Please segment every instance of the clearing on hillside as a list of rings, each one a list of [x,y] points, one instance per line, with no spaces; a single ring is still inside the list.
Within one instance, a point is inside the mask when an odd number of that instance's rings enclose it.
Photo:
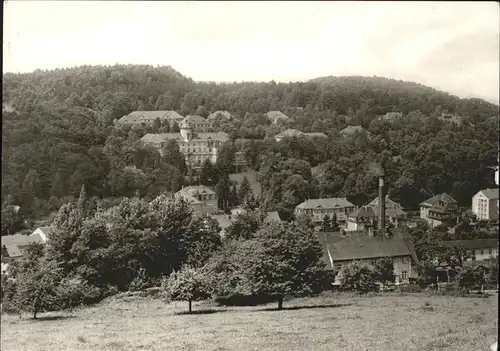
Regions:
[[[325,297],[297,299],[285,302],[283,311],[273,310],[275,304],[266,306],[221,308],[205,303],[195,303],[193,309],[198,314],[186,315],[187,303],[166,304],[158,300],[134,298],[111,299],[96,306],[71,313],[48,313],[40,315],[40,321],[35,321],[26,316],[21,319],[16,316],[2,316],[1,340],[3,351],[40,350],[225,350],[379,350],[384,351],[399,350],[487,350],[497,339],[498,300],[496,295],[488,298],[458,298],[446,296],[428,296],[423,294],[363,296],[344,295]]]

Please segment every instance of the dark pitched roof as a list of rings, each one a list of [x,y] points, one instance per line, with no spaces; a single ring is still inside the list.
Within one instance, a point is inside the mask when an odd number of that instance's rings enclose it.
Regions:
[[[364,206],[359,208],[350,214],[349,213],[349,217],[353,218],[366,217],[377,217],[377,215],[371,207],[364,207]]]
[[[398,203],[392,200],[386,195],[385,199],[385,203],[386,209],[393,208],[397,208],[401,210],[403,210],[403,207]],[[367,205],[370,206],[378,206],[379,204],[379,199],[380,198],[376,197]]]
[[[455,204],[457,203],[457,201],[449,195],[445,193],[441,193],[430,198],[421,203],[420,205],[428,205],[434,207],[441,207],[440,203],[442,202],[446,203]]]
[[[30,235],[14,234],[16,235],[4,236],[1,237],[1,243],[6,249],[9,257],[17,257],[22,256],[22,248],[29,245],[33,243],[38,243],[43,244],[44,242],[40,235]]]
[[[198,115],[188,115],[181,121],[181,125],[185,124],[186,123],[201,123],[208,124],[209,122],[209,121],[202,117]]]
[[[340,207],[344,208],[345,207],[356,207],[345,198],[322,198],[320,199],[309,199],[298,205],[297,208],[304,209],[314,209],[319,208],[330,209]]]
[[[343,237],[338,232],[322,232],[318,233],[320,243],[322,244],[324,253],[323,258],[329,269],[331,268],[330,256],[333,262],[342,261],[380,258],[387,257],[412,256],[410,244],[398,230],[394,230],[392,238],[383,238],[379,236],[370,237],[366,231],[352,232],[347,232],[347,235]]]
[[[161,120],[167,120],[178,121],[184,118],[180,114],[173,110],[166,110],[162,111],[134,111],[127,115],[126,115],[119,119],[119,123],[128,123],[132,124],[144,122],[149,122],[155,120],[157,117]]]
[[[370,134],[369,132],[360,125],[355,125],[357,126],[349,126],[341,130],[339,133],[343,135],[351,135],[357,132],[367,132],[365,133]]]
[[[479,191],[481,192],[485,195],[484,196],[490,200],[499,199],[499,190],[498,188],[495,188],[491,189],[486,189]]]
[[[497,248],[499,245],[499,239],[475,239],[473,240],[463,240],[449,241],[445,241],[441,244],[448,247],[454,247],[458,246],[462,247],[466,249],[482,249]]]

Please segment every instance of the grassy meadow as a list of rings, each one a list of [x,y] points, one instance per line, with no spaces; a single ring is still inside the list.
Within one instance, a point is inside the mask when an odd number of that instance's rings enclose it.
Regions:
[[[180,350],[342,350],[424,350],[488,350],[497,337],[498,301],[496,295],[486,298],[431,296],[420,294],[381,294],[373,296],[333,295],[314,298],[295,299],[284,302],[285,310],[275,311],[276,304],[254,307],[215,307],[206,302],[192,304],[195,314],[184,314],[188,306],[187,302],[166,303],[158,299],[134,297],[111,298],[95,306],[68,312],[41,313],[38,320],[32,320],[29,315],[2,315],[1,346],[2,351],[36,350]]]

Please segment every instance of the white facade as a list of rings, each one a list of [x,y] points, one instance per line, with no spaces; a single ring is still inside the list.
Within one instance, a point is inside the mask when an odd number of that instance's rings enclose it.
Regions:
[[[487,248],[483,249],[468,250],[472,255],[471,254],[472,257],[467,259],[466,261],[480,261],[489,259],[493,257],[497,257],[498,255],[498,248]]]
[[[393,266],[394,274],[394,279],[396,284],[409,284],[409,278],[417,278],[418,275],[415,269],[412,265],[412,260],[411,256],[401,256],[399,257],[392,257]],[[334,285],[339,285],[342,277],[341,272],[342,267],[347,264],[351,263],[353,261],[347,261],[337,262],[333,261],[335,268],[335,273],[336,273]],[[376,258],[371,259],[367,258],[368,259],[362,259],[363,262],[371,265],[375,265],[378,259]]]
[[[495,193],[495,189],[485,189],[487,190],[482,190],[472,197],[472,211],[476,216],[480,220],[494,220],[498,219],[498,189],[496,189],[496,195]]]

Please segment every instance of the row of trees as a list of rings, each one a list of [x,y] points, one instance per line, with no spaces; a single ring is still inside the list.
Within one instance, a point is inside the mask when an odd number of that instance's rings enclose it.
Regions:
[[[61,207],[54,221],[47,245],[31,245],[22,261],[13,262],[9,268],[9,277],[2,276],[4,308],[30,311],[36,319],[37,312],[56,310],[95,302],[120,291],[135,290],[162,285],[172,300],[185,300],[190,302],[216,295],[241,294],[247,296],[271,296],[281,309],[285,296],[311,296],[330,288],[333,278],[324,268],[322,247],[308,222],[268,224],[264,222],[265,213],[259,208],[246,210],[228,229],[226,238],[221,240],[218,223],[209,217],[193,218],[189,207],[183,200],[162,195],[149,202],[134,197],[122,200],[119,204],[104,210],[99,202],[90,202],[83,187],[78,201],[65,204]],[[392,266],[385,262],[376,267],[374,279],[378,281],[390,280]],[[353,273],[343,288],[364,292],[353,282],[365,279]]]

